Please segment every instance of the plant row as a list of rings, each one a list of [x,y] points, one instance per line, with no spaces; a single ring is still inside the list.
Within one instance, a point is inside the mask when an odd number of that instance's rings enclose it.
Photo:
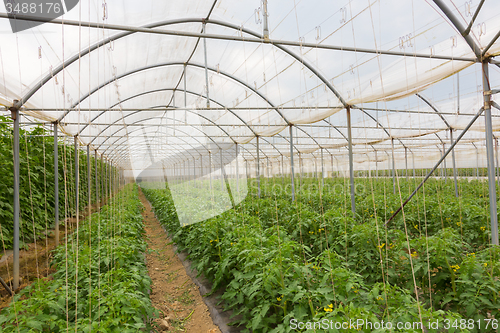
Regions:
[[[41,236],[54,226],[55,203],[54,184],[54,139],[49,132],[38,126],[30,129],[20,129],[20,215],[20,240],[22,248],[26,244]],[[12,247],[13,231],[13,181],[14,177],[13,148],[13,134],[12,121],[5,117],[0,117],[0,166],[2,170],[0,174],[0,223],[2,247],[8,249]],[[58,144],[59,213],[60,219],[74,215],[76,211],[75,178],[75,150],[72,143],[66,143],[61,138]],[[91,202],[95,202],[97,190],[100,198],[107,197],[111,172],[105,172],[105,166],[99,158],[96,172],[94,156],[91,156],[90,162],[91,170]],[[88,179],[86,154],[79,152],[79,207],[81,211],[88,203]],[[98,189],[94,188],[97,176]]]
[[[168,190],[144,190],[162,224],[166,227],[181,250],[187,251],[194,266],[214,283],[214,289],[224,288],[223,300],[228,307],[234,309],[242,318],[238,323],[256,332],[280,332],[292,330],[291,321],[319,321],[326,318],[335,322],[344,322],[354,318],[369,321],[413,322],[449,319],[453,321],[468,318],[487,320],[498,315],[498,299],[500,284],[495,277],[499,275],[498,250],[487,246],[477,237],[475,246],[467,242],[455,220],[445,225],[440,220],[435,209],[444,203],[428,193],[438,192],[452,202],[439,180],[427,185],[427,211],[418,213],[412,211],[423,208],[417,205],[407,207],[409,216],[414,213],[421,218],[407,237],[404,226],[411,224],[411,219],[396,220],[388,228],[384,227],[383,211],[396,209],[397,195],[381,194],[384,180],[375,185],[373,191],[357,198],[359,214],[350,214],[348,191],[336,193],[301,189],[294,204],[287,193],[275,193],[280,178],[261,184],[262,196],[259,200],[252,193],[235,209],[201,223],[180,228],[175,208],[188,204],[174,203]],[[186,189],[184,197],[194,212],[203,210],[206,203],[194,200],[199,194],[195,189]],[[476,209],[481,213],[470,217],[471,222],[478,220],[472,227],[482,232],[480,225],[485,225],[483,208],[480,204]],[[468,220],[462,219],[462,228],[467,227]],[[459,327],[455,331],[469,331]],[[366,332],[377,331],[369,328]],[[432,201],[440,201],[435,206]]]
[[[68,331],[89,332],[134,332],[151,327],[151,320],[156,314],[148,296],[151,282],[145,263],[144,253],[146,249],[140,203],[136,186],[129,185],[115,196],[109,204],[80,224],[76,232],[67,237],[66,242],[55,250],[52,263],[56,271],[50,279],[43,278],[24,289],[13,298],[11,305],[0,312],[0,326],[4,332],[64,332]]]

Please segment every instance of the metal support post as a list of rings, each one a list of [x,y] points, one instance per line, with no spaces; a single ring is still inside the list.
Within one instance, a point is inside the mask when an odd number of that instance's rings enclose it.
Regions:
[[[299,176],[300,174],[299,183],[299,189],[303,188],[302,187],[303,173],[303,163],[302,158],[300,152],[298,153],[299,163]]]
[[[376,179],[378,179],[378,159],[377,152],[375,149],[375,163],[376,175]]]
[[[321,148],[321,186],[323,189],[324,185],[324,170],[323,153],[323,148]]]
[[[58,176],[59,178],[58,169],[58,127],[57,123],[53,123],[54,129],[54,195],[55,201],[54,201],[55,235],[55,241],[56,247],[59,243],[59,235],[60,237],[59,230],[59,181]]]
[[[104,170],[103,155],[101,155],[100,162],[100,177],[99,177],[101,181],[100,180],[100,185],[101,189],[102,197],[105,198],[104,183]]]
[[[413,178],[417,177],[416,176],[415,165],[415,160],[413,151],[411,151],[412,155],[412,162],[413,174]]]
[[[456,162],[455,155],[455,151],[453,148],[452,153],[452,158],[453,172],[454,182],[455,192],[455,196],[458,197],[458,192],[457,177]],[[454,129],[450,128],[450,143],[453,144],[453,130]]]
[[[483,111],[485,107],[482,107],[460,134],[457,139],[443,155],[440,159],[428,173],[420,183],[411,194],[403,203],[393,214],[387,221],[385,224],[385,226],[396,216],[413,197],[436,170],[446,157],[461,139],[474,123],[479,117]]]
[[[97,173],[98,167],[98,159],[97,148],[95,151],[95,162],[94,160],[95,168],[95,183],[96,199],[97,209],[99,209],[99,196],[98,179],[98,171]]]
[[[354,180],[353,159],[352,143],[351,124],[351,119],[350,108],[348,105],[346,109],[347,119],[348,138],[349,158],[349,164],[350,182],[351,204],[351,208],[353,215],[355,212],[355,195]]]
[[[75,167],[75,190],[76,208],[75,206],[76,212],[76,224],[78,229],[79,221],[79,157],[78,140],[77,136],[74,136],[74,147],[75,161],[74,159]]]
[[[235,159],[236,179],[236,191],[238,194],[238,198],[240,197],[239,192],[239,163],[238,159],[239,147],[237,143],[235,149],[236,150],[235,155],[236,153]]]
[[[335,157],[337,168],[337,177],[340,177],[340,173],[339,160],[338,161],[337,157]]]
[[[492,245],[499,245],[498,225],[497,208],[496,193],[495,168],[493,146],[492,121],[491,118],[491,95],[485,93],[491,90],[489,80],[488,63],[486,59],[482,64],[483,82],[483,91],[485,92],[484,96],[485,128],[486,141],[488,177],[490,212],[491,223]]]
[[[88,214],[89,220],[90,222],[91,208],[91,173],[90,154],[90,145],[87,145],[87,177],[88,203],[87,202],[88,208]]]
[[[479,182],[479,152],[477,146],[473,143],[471,144],[475,147],[476,151],[476,178]]]
[[[269,40],[269,35],[268,20],[267,1],[268,0],[263,0],[263,21],[264,25],[263,30],[263,36],[265,40]]]
[[[221,177],[221,192],[225,191],[224,190],[224,171],[223,156],[222,147],[220,150],[220,159]]]
[[[314,174],[315,172],[314,178],[318,179],[317,178],[319,177],[318,170],[318,165],[316,156],[312,155],[314,159],[314,163],[315,169]]]
[[[391,141],[392,149],[392,169],[393,187],[393,193],[396,194],[396,185],[395,172],[396,174],[395,165],[394,148],[394,140],[392,137]]]
[[[295,196],[294,177],[294,169],[293,150],[293,139],[292,130],[292,126],[291,124],[289,128],[290,138],[290,155],[291,175],[291,182],[292,198],[292,202],[295,201]]]
[[[498,138],[494,138],[495,146],[495,150],[496,168],[496,176],[499,188],[500,190],[500,168],[498,156]]]
[[[332,170],[331,177],[333,178],[334,167],[333,162],[333,155],[331,155],[331,172]]]
[[[407,147],[405,147],[405,169],[406,181],[409,182],[408,167],[408,160],[407,151]]]
[[[269,157],[266,157],[267,161],[267,177],[269,180],[270,176],[270,168],[269,161]]]
[[[260,183],[260,161],[259,144],[259,138],[257,135],[256,139],[257,153],[257,166],[256,170],[257,172],[256,179],[257,177],[258,195],[259,199],[261,194]]]
[[[445,182],[447,182],[447,170],[446,159],[444,159],[443,164],[443,170],[444,174]],[[443,154],[444,154],[446,150],[445,147],[445,143],[443,143]]]
[[[210,108],[209,89],[208,69],[207,60],[207,53],[206,38],[203,38],[204,47],[204,51],[205,69],[206,89],[206,102],[207,108]],[[206,25],[207,24],[203,23],[203,33],[206,34]]]
[[[184,107],[187,107],[187,93],[186,72],[187,66],[188,65],[184,64],[183,80],[184,86]]]
[[[281,156],[281,171],[282,187],[284,184],[284,158],[282,154]]]
[[[212,188],[212,160],[211,151],[209,151],[209,175],[210,181],[209,183],[210,187],[210,191],[214,190]]]
[[[14,291],[19,288],[20,278],[20,270],[19,266],[20,260],[19,252],[20,220],[20,206],[19,195],[20,173],[20,156],[19,147],[20,143],[19,132],[19,109],[15,107],[10,108],[12,118],[14,122],[13,145],[13,171],[14,179],[13,183],[14,187],[13,192],[14,200],[13,204],[14,204],[13,210],[14,214],[13,219],[13,287]]]

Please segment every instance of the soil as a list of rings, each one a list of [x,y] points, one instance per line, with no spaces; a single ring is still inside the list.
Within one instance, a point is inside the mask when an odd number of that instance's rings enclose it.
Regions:
[[[143,212],[148,250],[146,254],[147,266],[152,282],[150,298],[154,307],[159,310],[158,332],[164,332],[168,331],[194,333],[220,333],[219,329],[213,322],[208,309],[201,296],[198,289],[186,272],[182,263],[175,253],[172,243],[156,218],[149,203],[140,190],[139,197],[145,208]]]

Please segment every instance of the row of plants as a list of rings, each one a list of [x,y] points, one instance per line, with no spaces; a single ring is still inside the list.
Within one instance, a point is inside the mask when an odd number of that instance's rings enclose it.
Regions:
[[[10,306],[4,309],[0,314],[0,326],[3,332],[134,332],[151,329],[151,320],[157,315],[148,296],[151,282],[145,263],[146,244],[143,238],[144,232],[141,212],[142,206],[138,198],[137,185],[127,185],[99,212],[82,222],[74,233],[67,237],[65,244],[60,246],[55,250],[52,263],[57,271],[49,278],[42,278],[15,295]]]
[[[498,298],[500,294],[498,249],[488,247],[487,211],[481,200],[474,200],[482,190],[477,184],[464,181],[460,183],[462,197],[456,198],[443,181],[435,180],[426,185],[425,196],[418,196],[405,209],[405,220],[400,216],[384,228],[385,217],[395,210],[401,201],[399,194],[392,194],[392,181],[371,179],[373,186],[356,197],[358,215],[350,212],[349,188],[345,186],[333,187],[341,190],[331,191],[305,186],[299,187],[296,202],[292,203],[290,194],[276,186],[283,180],[279,178],[261,181],[261,198],[255,197],[255,186],[250,182],[250,195],[234,209],[200,223],[180,228],[175,207],[188,206],[198,213],[206,203],[194,200],[199,194],[197,190],[186,188],[184,195],[185,204],[179,202],[179,192],[175,204],[168,190],[143,189],[153,205],[155,212],[181,250],[187,251],[194,266],[214,283],[214,290],[224,288],[223,301],[242,317],[237,323],[256,332],[287,332],[293,329],[291,320],[316,322],[326,318],[335,322],[344,322],[354,318],[367,321],[416,322],[428,323],[437,320],[455,322],[467,319],[483,321],[499,316]],[[451,327],[447,331],[477,331],[478,327]],[[400,187],[402,193],[413,184],[401,180]],[[344,184],[345,179],[327,180],[330,185]],[[304,185],[318,185],[317,180],[304,179]],[[449,213],[458,205],[461,211],[455,215]],[[479,236],[471,235],[473,229]],[[366,332],[378,331],[366,328]]]
[[[50,132],[40,126],[20,128],[20,239],[21,247],[46,233],[50,229],[54,227],[55,202],[54,185],[54,139]],[[13,133],[12,120],[6,117],[0,116],[0,166],[2,170],[0,174],[0,237],[2,241],[2,249],[8,249],[12,247],[13,232],[13,182],[14,177],[13,160]],[[59,219],[74,215],[76,211],[75,178],[75,151],[72,138],[70,143],[61,138],[58,144],[59,213]],[[96,201],[95,181],[97,176],[99,196],[101,198],[109,195],[109,181],[111,172],[105,172],[105,166],[99,158],[96,173],[94,156],[91,156],[90,162],[91,170],[91,203]],[[79,205],[80,211],[88,205],[88,187],[87,158],[85,153],[79,152]]]

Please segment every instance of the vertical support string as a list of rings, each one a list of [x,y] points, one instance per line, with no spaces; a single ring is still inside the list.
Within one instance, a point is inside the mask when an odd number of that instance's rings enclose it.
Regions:
[[[354,180],[353,159],[352,143],[351,124],[351,117],[350,108],[348,105],[346,109],[347,119],[348,138],[349,160],[349,164],[350,184],[351,206],[351,210],[354,215],[355,213],[355,195]]]
[[[18,289],[20,280],[19,251],[19,240],[20,230],[19,226],[20,220],[19,186],[20,180],[20,176],[19,141],[20,143],[19,134],[19,109],[14,107],[10,108],[12,118],[14,122],[13,144],[14,180],[13,184],[14,186],[14,206],[13,213],[14,211],[13,222],[14,226],[13,231],[13,287],[14,291]]]
[[[289,128],[290,138],[290,155],[291,175],[291,182],[292,198],[292,202],[296,201],[295,200],[295,193],[294,174],[294,162],[293,155],[294,157],[293,150],[293,135],[292,126],[291,124]]]
[[[58,175],[59,177],[58,170],[59,166],[58,165],[58,125],[56,121],[53,125],[54,131],[53,129],[54,143],[54,211],[55,217],[54,215],[55,221],[55,243],[57,247],[59,244],[59,239],[60,235],[59,230],[59,182]]]

